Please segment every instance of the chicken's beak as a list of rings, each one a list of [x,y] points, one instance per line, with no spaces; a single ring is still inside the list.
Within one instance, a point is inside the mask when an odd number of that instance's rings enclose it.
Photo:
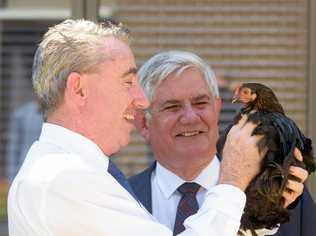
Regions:
[[[235,103],[239,101],[239,96],[237,95],[238,96],[235,95],[232,99],[232,103]]]
[[[234,92],[234,95],[232,99],[232,103],[234,103],[239,102],[240,96],[239,97],[240,93],[239,94],[240,90],[240,87],[242,86],[237,86]]]

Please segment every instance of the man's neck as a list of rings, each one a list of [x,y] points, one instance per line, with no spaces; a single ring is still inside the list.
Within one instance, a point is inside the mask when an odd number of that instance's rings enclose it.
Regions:
[[[203,162],[197,163],[183,163],[185,162],[179,163],[174,163],[168,164],[160,162],[159,163],[165,168],[172,172],[176,175],[180,177],[182,179],[186,181],[191,181],[195,179],[210,163],[212,161],[214,157],[212,156],[213,157],[207,159]]]

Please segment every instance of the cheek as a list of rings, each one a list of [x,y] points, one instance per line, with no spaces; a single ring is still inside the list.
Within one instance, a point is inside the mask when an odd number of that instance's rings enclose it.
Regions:
[[[165,139],[172,135],[173,127],[175,126],[176,122],[173,116],[158,116],[157,114],[156,118],[152,119],[150,126],[150,133],[151,135],[155,135],[156,138],[161,139]]]
[[[212,113],[208,113],[203,116],[204,123],[208,126],[209,132],[212,137],[216,136],[217,138],[218,134],[218,114],[215,112],[210,112]]]
[[[218,113],[215,109],[215,107],[201,111],[200,116],[202,120],[208,124],[208,126],[213,126],[218,122],[218,118],[219,112]]]
[[[118,94],[117,93],[115,99],[117,102],[115,103],[113,103],[118,105],[117,109],[120,110],[125,110],[133,104],[133,98],[130,92],[129,92],[123,91],[125,92],[122,92]]]
[[[129,107],[132,102],[127,98],[129,97],[119,94],[117,94],[113,97],[108,97],[104,107],[104,109],[107,109],[109,114],[110,115],[116,119],[117,119],[117,121],[123,118],[123,114],[127,111]]]

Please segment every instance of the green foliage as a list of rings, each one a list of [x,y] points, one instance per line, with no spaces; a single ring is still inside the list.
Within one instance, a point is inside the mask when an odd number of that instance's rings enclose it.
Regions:
[[[7,201],[8,185],[6,180],[1,180],[0,178],[0,221],[5,220],[7,217]]]

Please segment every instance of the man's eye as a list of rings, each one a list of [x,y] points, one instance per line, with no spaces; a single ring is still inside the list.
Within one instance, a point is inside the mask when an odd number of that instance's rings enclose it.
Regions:
[[[200,101],[195,103],[194,104],[194,105],[199,106],[207,105],[210,103],[207,101]]]
[[[169,105],[171,106],[167,106],[163,108],[163,110],[170,111],[172,111],[177,109],[180,107],[177,105]]]
[[[132,86],[133,85],[133,81],[125,81],[124,84],[128,86]]]

